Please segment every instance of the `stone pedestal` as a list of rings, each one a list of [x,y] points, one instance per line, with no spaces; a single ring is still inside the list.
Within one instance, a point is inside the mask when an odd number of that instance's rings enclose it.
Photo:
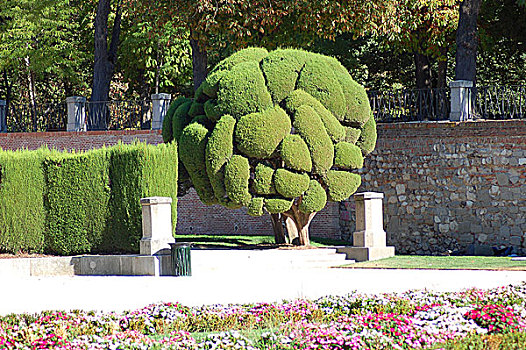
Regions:
[[[170,106],[171,96],[172,95],[164,93],[155,94],[151,95],[152,103],[152,121],[151,130],[161,130],[164,118],[166,116],[169,106]]]
[[[69,132],[83,132],[87,130],[86,121],[86,113],[85,108],[86,102],[86,98],[77,96],[66,97],[67,109],[67,113],[68,117],[66,130]]]
[[[344,247],[338,248],[338,252],[342,253],[346,253],[348,259],[359,261],[363,261],[376,260],[394,256],[394,247],[390,246],[386,246],[386,234],[383,228],[383,208],[382,201],[384,196],[383,193],[367,192],[354,194],[356,205],[356,232],[353,233],[353,247]]]
[[[141,199],[142,211],[142,226],[143,236],[140,242],[140,255],[157,255],[170,253],[170,243],[176,243],[172,235],[172,231],[171,208],[172,198],[168,197],[149,197]]]
[[[473,86],[473,82],[465,80],[458,80],[450,82],[450,88],[451,92],[450,99],[451,106],[450,113],[450,121],[466,121],[471,119],[472,110],[471,95],[471,89]]]

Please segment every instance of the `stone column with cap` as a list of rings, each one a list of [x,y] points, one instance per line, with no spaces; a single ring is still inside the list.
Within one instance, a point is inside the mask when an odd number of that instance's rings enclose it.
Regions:
[[[171,94],[161,93],[151,95],[152,103],[152,121],[151,130],[161,130],[162,128],[164,118],[166,115],[170,105],[171,98]]]
[[[79,96],[72,96],[66,98],[67,110],[67,123],[66,130],[69,132],[84,132],[87,130],[86,121],[86,98]]]
[[[6,108],[7,108],[5,100],[0,100],[0,133],[6,133],[7,131],[7,124],[6,115],[7,113]]]
[[[353,234],[353,247],[340,247],[337,252],[347,253],[347,259],[352,259],[358,261],[363,261],[376,260],[394,256],[395,250],[393,246],[386,246],[386,233],[383,228],[383,193],[367,192],[354,194],[356,205],[356,230]]]
[[[149,197],[141,199],[142,211],[142,226],[143,236],[140,242],[140,255],[161,255],[170,253],[170,243],[175,243],[172,233],[172,227],[171,208],[172,198],[168,197]]]

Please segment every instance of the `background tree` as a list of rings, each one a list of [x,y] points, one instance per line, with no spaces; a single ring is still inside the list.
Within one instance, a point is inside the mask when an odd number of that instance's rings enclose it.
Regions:
[[[476,63],[478,42],[477,29],[477,21],[480,8],[481,0],[464,0],[461,4],[459,10],[459,17],[458,28],[456,34],[456,42],[457,46],[456,50],[455,69],[455,80],[467,80],[475,82],[476,80]]]
[[[269,51],[262,48],[251,48],[237,52],[217,65],[196,92],[194,99],[177,99],[172,105],[163,125],[163,137],[168,141],[178,142],[180,158],[201,201],[208,205],[219,204],[229,208],[247,207],[250,215],[262,216],[264,208],[269,214],[280,214],[285,217],[290,241],[302,245],[309,245],[309,225],[316,212],[324,208],[328,200],[337,202],[348,198],[361,184],[360,176],[352,171],[363,167],[363,157],[374,149],[376,141],[376,127],[364,88],[354,81],[343,66],[334,58],[292,49]]]

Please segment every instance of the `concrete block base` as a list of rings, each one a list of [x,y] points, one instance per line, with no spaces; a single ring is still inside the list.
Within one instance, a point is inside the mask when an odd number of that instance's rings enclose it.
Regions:
[[[379,260],[380,259],[392,257],[395,255],[395,249],[393,246],[377,247],[358,247],[346,246],[344,247],[338,247],[337,250],[338,253],[345,253],[348,260],[354,260],[358,262],[367,261]]]
[[[109,255],[97,256],[87,256],[77,257],[76,267],[76,275],[100,275],[105,276],[109,275],[140,276],[169,276],[173,275],[173,270],[171,264],[171,255],[165,255],[146,256],[140,255]]]

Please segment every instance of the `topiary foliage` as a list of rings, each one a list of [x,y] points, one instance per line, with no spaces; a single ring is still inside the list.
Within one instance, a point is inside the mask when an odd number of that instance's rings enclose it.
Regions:
[[[250,48],[238,52],[221,62],[213,69],[197,92],[193,102],[183,101],[173,114],[172,133],[179,140],[179,154],[202,201],[209,204],[218,203],[228,207],[246,206],[250,215],[262,215],[266,211],[272,213],[282,213],[295,210],[306,215],[322,210],[328,200],[341,201],[355,192],[360,183],[360,176],[351,172],[363,166],[363,157],[374,149],[376,141],[376,127],[364,88],[353,80],[343,66],[334,58],[295,49],[282,49],[269,52],[260,48]]]

